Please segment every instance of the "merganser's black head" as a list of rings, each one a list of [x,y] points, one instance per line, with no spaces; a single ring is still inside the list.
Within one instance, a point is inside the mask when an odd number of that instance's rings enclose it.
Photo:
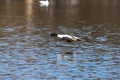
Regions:
[[[56,33],[51,33],[50,36],[57,37],[59,35]]]

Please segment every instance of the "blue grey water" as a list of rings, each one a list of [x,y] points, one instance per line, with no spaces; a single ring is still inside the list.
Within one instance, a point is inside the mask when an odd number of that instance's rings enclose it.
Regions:
[[[119,0],[90,0],[92,1],[84,0],[60,0],[59,2],[52,0],[50,5],[42,6],[39,4],[38,0],[0,0],[0,80],[120,80],[120,22],[120,17],[119,15],[120,11]],[[64,41],[60,41],[49,36],[52,32],[69,34],[78,36],[84,39],[78,42],[71,42],[69,43]]]

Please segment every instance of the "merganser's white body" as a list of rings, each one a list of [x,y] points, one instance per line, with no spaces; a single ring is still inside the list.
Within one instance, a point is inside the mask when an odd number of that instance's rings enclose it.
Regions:
[[[59,39],[64,40],[68,42],[76,41],[80,41],[81,39],[75,36],[73,36],[66,34],[61,34],[51,33],[53,34],[49,34],[54,37],[58,37]]]
[[[58,34],[58,37],[61,38],[65,37],[70,38],[72,38],[72,36],[65,34]]]

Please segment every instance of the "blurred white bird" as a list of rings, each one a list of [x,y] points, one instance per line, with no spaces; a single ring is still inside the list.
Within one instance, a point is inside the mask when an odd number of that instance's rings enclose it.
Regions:
[[[72,36],[67,34],[63,34],[51,33],[50,36],[56,37],[60,39],[61,40],[67,41],[68,42],[81,41],[81,39],[75,36]]]
[[[47,0],[43,0],[39,1],[40,5],[45,5],[45,6],[49,5],[49,1]]]

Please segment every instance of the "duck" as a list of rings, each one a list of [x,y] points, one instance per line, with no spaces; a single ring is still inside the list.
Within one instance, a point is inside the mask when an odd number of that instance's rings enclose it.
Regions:
[[[43,0],[39,1],[40,5],[49,5],[49,1],[47,0]]]
[[[63,34],[51,33],[50,36],[55,37],[56,37],[60,40],[62,40],[68,42],[72,42],[81,41],[81,39],[79,37],[73,36],[67,34]]]

